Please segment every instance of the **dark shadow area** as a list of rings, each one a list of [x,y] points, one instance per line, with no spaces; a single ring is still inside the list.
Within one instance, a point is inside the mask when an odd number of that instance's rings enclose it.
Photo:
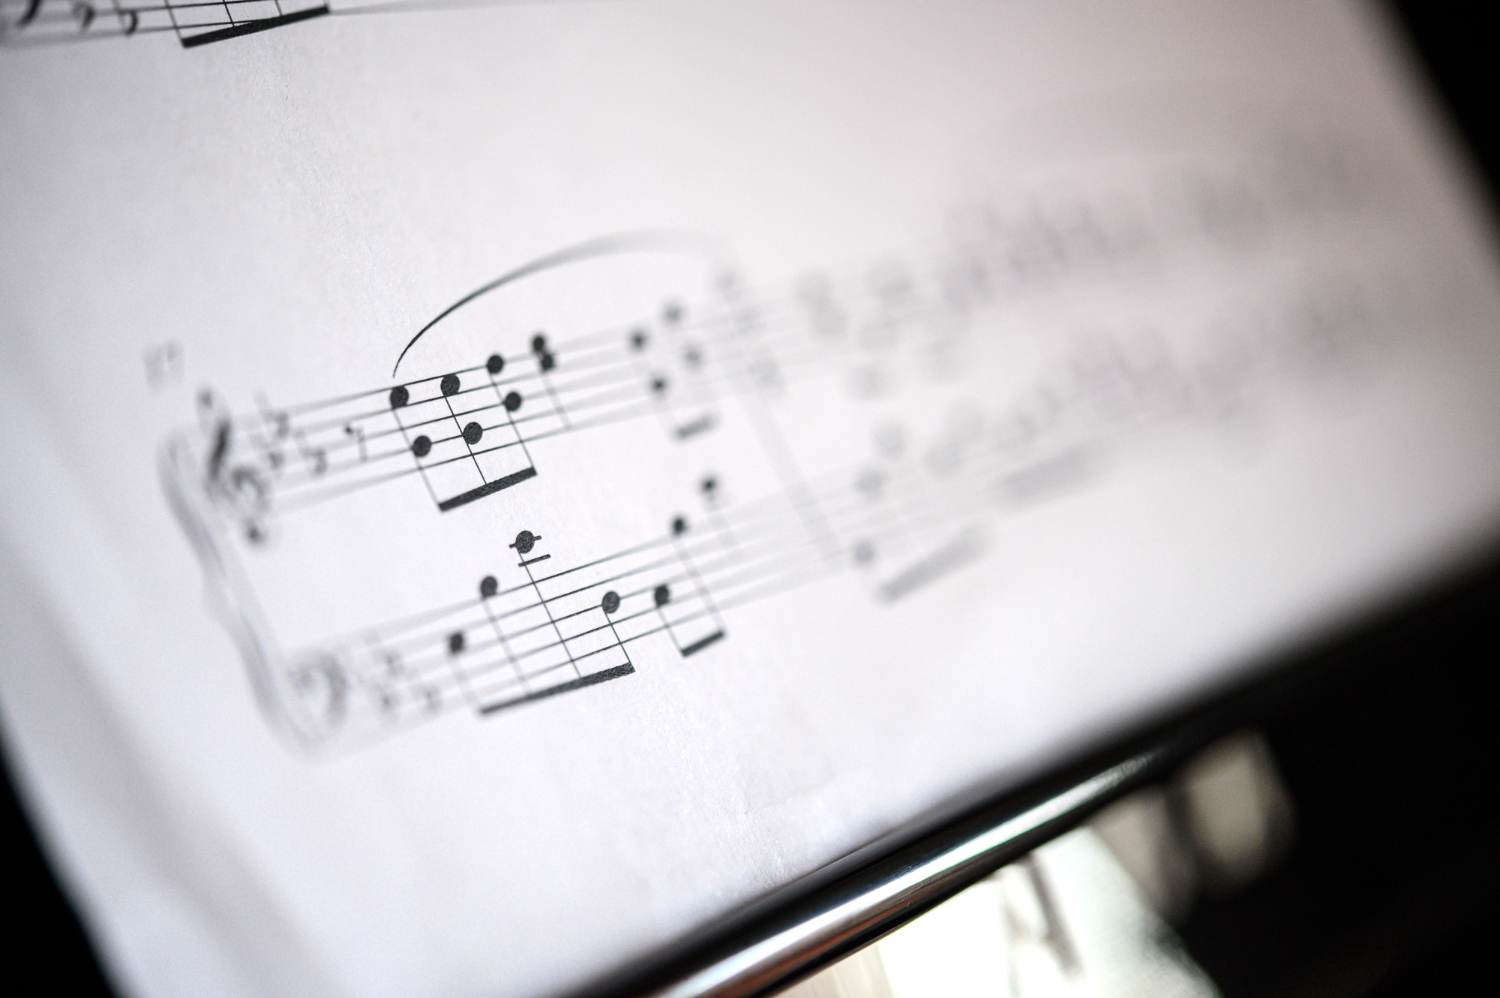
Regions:
[[[1297,811],[1297,838],[1285,864],[1238,897],[1201,904],[1180,931],[1189,949],[1227,996],[1405,994],[1419,988],[1425,993],[1463,963],[1477,972],[1486,949],[1465,943],[1495,925],[1496,901],[1500,896],[1500,812],[1494,805],[1500,786],[1500,754],[1494,751],[1495,664],[1500,661],[1500,574],[1492,570],[1472,588],[1361,647],[1337,682],[1268,720],[1264,728]]]
[[[43,857],[36,838],[21,810],[7,759],[0,769],[5,791],[0,797],[0,847],[3,851],[5,921],[8,927],[3,934],[3,964],[9,968],[6,993],[90,996],[106,996],[112,993],[104,980],[97,959],[71,906],[64,898]]]

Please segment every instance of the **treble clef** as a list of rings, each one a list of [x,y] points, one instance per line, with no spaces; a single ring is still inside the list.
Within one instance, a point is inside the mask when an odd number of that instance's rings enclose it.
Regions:
[[[205,389],[199,396],[200,423],[209,441],[205,475],[205,488],[236,518],[240,520],[247,538],[255,544],[267,540],[265,518],[270,506],[270,483],[261,470],[250,464],[231,465],[230,459],[234,443],[233,419],[210,390]]]

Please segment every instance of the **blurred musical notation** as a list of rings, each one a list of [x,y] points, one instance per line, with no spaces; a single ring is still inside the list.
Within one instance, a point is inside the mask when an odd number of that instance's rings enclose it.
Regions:
[[[796,384],[863,403],[897,398],[914,383],[956,383],[969,373],[975,340],[1008,310],[1063,288],[1076,291],[1143,269],[1170,267],[1170,257],[1253,243],[1322,215],[1360,211],[1347,157],[1296,148],[1297,157],[1270,156],[1255,175],[1190,173],[1157,205],[1132,205],[1125,198],[1040,200],[1007,214],[981,205],[956,212],[945,243],[911,263],[895,260],[815,271],[752,295],[743,277],[721,268],[706,298],[667,297],[656,314],[561,336],[519,329],[505,337],[509,350],[477,353],[472,365],[312,402],[275,406],[262,395],[252,412],[233,413],[212,390],[200,394],[198,428],[178,434],[179,464],[198,463],[218,505],[253,540],[263,540],[275,518],[388,483],[419,480],[438,511],[450,511],[538,477],[534,447],[555,437],[655,417],[669,438],[684,442],[712,434],[724,405],[749,396],[773,401]]]
[[[485,715],[632,675],[631,644],[659,636],[683,659],[696,657],[730,636],[726,617],[740,607],[840,575],[856,577],[877,603],[894,603],[958,571],[984,554],[995,520],[1087,486],[1134,444],[1157,438],[1167,424],[1213,426],[1226,418],[1225,400],[1260,394],[1290,368],[1303,370],[1307,353],[1326,351],[1330,336],[1338,340],[1341,367],[1381,344],[1380,320],[1351,284],[1311,287],[1284,312],[1287,322],[1249,364],[1236,357],[1236,384],[1227,386],[1222,343],[1185,362],[1156,342],[1103,340],[1082,344],[1034,384],[990,413],[962,404],[936,439],[874,446],[865,461],[813,476],[799,495],[790,489],[727,507],[716,498],[723,485],[714,474],[701,477],[698,515],[674,514],[662,534],[616,550],[563,562],[551,545],[554,533],[520,529],[508,546],[515,560],[474,581],[471,596],[327,641],[289,656],[285,680],[296,699],[304,738],[358,743],[463,707]],[[831,558],[808,525],[807,501],[836,543]]]
[[[393,13],[412,10],[483,5],[487,0],[145,0],[0,0],[0,48],[48,46],[78,42],[172,34],[184,49],[242,37],[330,15]],[[508,3],[516,0],[488,0],[493,3]],[[528,0],[535,4],[549,0]]]
[[[156,0],[148,3],[116,0],[0,0],[0,45],[33,45],[172,33],[185,49],[284,26],[330,14],[326,0]]]
[[[308,403],[231,412],[211,390],[200,393],[198,425],[169,436],[162,452],[162,480],[250,666],[263,706],[306,747],[352,746],[462,707],[484,716],[635,674],[634,648],[651,639],[691,660],[729,644],[737,609],[836,576],[856,579],[877,605],[898,604],[979,560],[1005,517],[1092,484],[1162,444],[1167,426],[1217,426],[1260,413],[1291,385],[1363,373],[1385,345],[1399,287],[1379,266],[1281,277],[1228,293],[1219,307],[1166,336],[1130,318],[1051,342],[1026,334],[1044,360],[1018,377],[1002,318],[1038,298],[1170,269],[1174,252],[1198,265],[1216,249],[1236,266],[1248,249],[1297,228],[1309,213],[1357,218],[1363,204],[1340,193],[1341,172],[1320,190],[1303,169],[1281,203],[1264,200],[1273,183],[1193,180],[1191,194],[1154,213],[1115,197],[1110,207],[1035,199],[1016,215],[971,210],[936,252],[814,273],[760,289],[721,267],[708,296],[671,295],[646,318],[557,333],[515,326],[467,366]],[[395,483],[419,482],[433,513],[424,543],[442,546],[450,514],[484,501],[485,521],[505,523],[513,564],[496,541],[478,540],[491,568],[466,581],[443,569],[420,589],[444,600],[324,639],[305,633],[281,651],[248,580],[262,558],[288,558],[274,587],[340,550],[340,501]],[[694,514],[667,512],[663,534],[603,551],[580,549],[566,517],[503,500],[518,486],[545,491],[552,461],[583,471],[562,441],[613,426],[618,444],[655,420],[676,463],[718,464],[699,478]],[[730,491],[749,440],[758,440],[780,486],[740,502]],[[771,413],[762,432],[716,450],[715,440],[751,409]],[[417,515],[409,506],[363,503],[372,524]],[[295,533],[288,518],[318,509],[321,539]],[[414,544],[393,528],[387,561],[407,559]],[[773,414],[799,399],[802,408],[782,426]],[[823,440],[863,423],[866,436]],[[1252,187],[1262,199],[1252,211],[1239,196]],[[493,323],[477,322],[477,337],[497,336]],[[325,558],[299,552],[311,538]],[[626,484],[600,482],[601,498]]]

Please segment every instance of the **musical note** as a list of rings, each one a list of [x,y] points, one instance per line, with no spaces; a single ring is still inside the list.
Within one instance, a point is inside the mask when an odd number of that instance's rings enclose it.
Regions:
[[[500,615],[490,610],[490,603],[499,593],[498,583],[490,576],[481,582],[481,596],[488,617],[504,649],[515,682],[502,682],[479,712],[489,714],[535,700],[577,690],[633,674],[634,666],[610,617],[620,609],[620,596],[611,591],[598,598],[569,571],[542,576],[533,568],[550,559],[551,553],[533,553],[543,537],[523,528],[509,546],[515,550],[535,601],[513,605]]]
[[[707,347],[686,320],[686,310],[682,303],[674,300],[663,304],[658,335],[652,337],[644,327],[638,327],[629,334],[630,351],[660,419],[671,438],[683,441],[702,435],[715,427],[713,379],[707,367]]]
[[[690,552],[682,539],[688,531],[687,519],[679,515],[672,520],[671,535],[677,558],[685,572],[689,587],[679,587],[676,603],[670,608],[674,611],[671,617],[668,612],[669,604],[673,604],[673,595],[670,582],[659,584],[653,591],[653,602],[664,627],[683,658],[691,657],[727,636],[723,622]],[[684,641],[684,625],[695,621],[700,624],[699,631],[707,631]],[[686,599],[682,594],[682,588],[689,590]]]
[[[531,342],[531,347],[544,388],[552,402],[553,410],[561,422],[563,430],[571,428],[567,415],[550,374],[557,365],[556,356],[548,344],[546,333],[537,332]]]
[[[495,376],[505,369],[500,354],[492,354],[484,365],[399,386],[389,391],[389,412],[437,509],[445,513],[533,478],[538,473],[514,416],[522,407],[522,396],[514,390],[503,394]],[[464,387],[464,377],[483,369],[487,380],[477,386]]]

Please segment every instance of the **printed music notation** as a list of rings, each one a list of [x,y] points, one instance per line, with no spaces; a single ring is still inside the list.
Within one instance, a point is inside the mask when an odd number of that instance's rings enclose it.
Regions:
[[[478,352],[471,366],[318,401],[281,406],[262,398],[253,412],[232,414],[212,392],[202,396],[197,429],[178,435],[181,464],[196,463],[222,510],[250,540],[261,540],[275,518],[387,483],[418,481],[438,511],[450,511],[538,477],[534,448],[553,437],[653,417],[671,439],[686,442],[712,433],[724,403],[747,395],[773,400],[790,385],[833,378],[826,388],[866,402],[897,397],[913,380],[960,381],[973,337],[999,311],[1060,287],[1081,288],[1142,266],[1161,266],[1173,247],[1181,255],[1263,240],[1312,216],[1360,211],[1349,153],[1290,146],[1290,153],[1266,158],[1255,171],[1227,174],[1193,171],[1175,187],[1157,181],[1158,204],[1136,204],[1120,192],[1094,202],[1034,196],[1027,207],[1008,214],[980,206],[956,213],[949,240],[920,264],[895,261],[815,272],[752,296],[741,279],[725,271],[711,299],[667,298],[655,315],[576,333],[514,332],[504,351]],[[1277,191],[1285,176],[1296,176],[1297,188]]]
[[[243,36],[330,14],[326,0],[156,0],[148,3],[116,0],[0,0],[0,44],[25,45],[172,33],[185,49]]]
[[[854,576],[878,605],[900,604],[981,559],[997,518],[1098,482],[1137,442],[1160,441],[1165,425],[1213,425],[1257,408],[1289,381],[1359,368],[1380,345],[1389,307],[1381,277],[1367,272],[1311,276],[1294,287],[1258,287],[1173,344],[1137,327],[1051,344],[1052,361],[1024,379],[990,377],[1009,354],[975,354],[1002,341],[996,319],[1061,291],[1074,295],[1128,273],[1219,255],[1235,266],[1284,233],[1327,231],[1326,219],[1358,221],[1367,206],[1327,156],[1311,155],[1294,172],[1273,157],[1235,175],[1196,171],[1182,190],[1154,183],[1155,204],[1115,194],[1097,204],[1037,197],[1011,215],[986,209],[965,213],[949,239],[918,260],[822,270],[752,294],[745,280],[720,269],[709,296],[669,294],[643,319],[540,329],[479,319],[464,343],[496,337],[466,365],[315,402],[231,412],[212,391],[200,395],[198,426],[170,437],[162,451],[163,482],[249,666],[264,708],[305,747],[355,745],[459,707],[489,715],[636,674],[643,640],[697,662],[732,644],[737,608],[837,575]],[[483,505],[515,534],[482,574],[455,584],[451,572],[427,576],[422,592],[451,594],[428,611],[364,625],[325,641],[306,633],[284,646],[272,638],[251,577],[262,557],[299,577],[305,533],[272,545],[276,524],[300,511],[338,532],[340,499],[401,481],[436,514],[423,534],[440,547],[451,513]],[[700,466],[742,402],[773,413],[793,396],[813,405],[814,423],[773,424],[761,446],[788,454],[817,441],[816,475],[777,474],[782,488],[745,503],[724,496],[737,468],[701,477],[697,515],[668,515],[663,535],[604,554],[576,550],[570,524],[530,513],[515,523],[514,488],[547,489],[550,467],[579,475],[555,442],[592,429],[657,421],[667,448]],[[872,441],[811,439],[832,433],[834,408],[875,429],[868,460],[829,472]],[[872,422],[932,408],[952,406],[937,433]],[[360,515],[388,518],[400,507],[365,502]],[[1277,177],[1295,173],[1298,186],[1278,196]],[[1260,210],[1225,211],[1254,194]],[[463,298],[435,322],[509,277]],[[428,324],[416,340],[452,334]]]
[[[824,558],[790,489],[724,508],[717,475],[702,476],[697,515],[673,514],[660,535],[614,551],[560,563],[551,524],[523,527],[496,555],[496,569],[469,583],[471,596],[303,649],[281,664],[298,734],[308,743],[359,743],[461,708],[486,716],[629,676],[637,671],[629,648],[650,638],[664,639],[680,659],[695,659],[731,637],[726,617],[738,608],[840,575],[853,575],[878,603],[893,604],[958,572],[984,555],[994,520],[1088,486],[1122,453],[1168,425],[1216,425],[1249,397],[1264,400],[1289,369],[1311,376],[1362,366],[1383,341],[1382,321],[1363,284],[1332,279],[1291,293],[1260,353],[1247,359],[1235,345],[1206,342],[1200,355],[1180,359],[1158,344],[1129,338],[1082,343],[1034,384],[967,426],[957,422],[940,439],[878,447],[865,461],[810,478],[807,492],[837,542],[837,557]],[[1318,372],[1305,367],[1311,354],[1321,358]]]
[[[172,34],[184,48],[193,48],[293,25],[332,14],[396,13],[411,7],[396,0],[144,0],[0,0],[0,47],[18,47]],[[444,7],[445,0],[422,0],[420,6],[427,9]],[[466,0],[457,6],[472,6],[477,0]]]
[[[537,477],[532,445],[562,435],[654,415],[662,419],[670,438],[685,441],[714,428],[713,408],[728,379],[722,371],[710,372],[705,341],[692,339],[680,305],[669,303],[660,322],[552,342],[545,333],[534,333],[527,351],[517,354],[492,353],[481,363],[442,374],[326,400],[278,408],[263,402],[254,414],[232,415],[209,390],[200,395],[198,426],[172,441],[183,463],[193,462],[225,516],[239,523],[248,540],[264,540],[269,519],[390,482],[418,479],[438,511],[448,512]],[[680,373],[648,345],[663,327],[662,341],[689,336],[681,350],[668,350],[684,369]]]

